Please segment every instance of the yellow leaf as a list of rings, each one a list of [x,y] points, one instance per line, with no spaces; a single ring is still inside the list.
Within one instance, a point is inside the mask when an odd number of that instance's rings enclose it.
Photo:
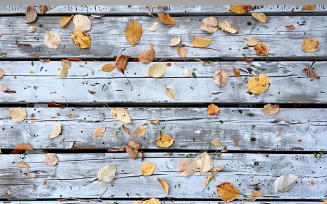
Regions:
[[[309,39],[304,39],[301,46],[302,50],[309,53],[316,51],[319,47],[319,43],[317,39],[315,38],[307,38]]]
[[[212,140],[211,143],[212,144],[215,146],[221,146],[221,142],[218,140]]]
[[[217,115],[219,113],[219,109],[218,106],[214,105],[216,104],[212,104],[208,106],[207,111],[208,115]]]
[[[241,14],[249,12],[252,8],[252,6],[250,5],[230,5],[229,10],[230,10],[235,13]]]
[[[160,199],[151,198],[151,199],[143,201],[137,201],[132,204],[160,204],[162,203],[158,200]]]
[[[24,108],[18,107],[20,108],[15,108],[10,110],[9,112],[9,116],[11,117],[14,122],[20,122],[24,121],[24,120],[27,116],[26,110]]]
[[[166,87],[165,94],[169,97],[171,98],[175,98],[175,91],[173,89],[169,88]]]
[[[268,48],[266,44],[262,43],[259,43],[255,45],[254,48],[255,52],[260,55],[265,56],[267,56],[269,51],[268,52]]]
[[[75,15],[71,15],[70,17],[65,16],[61,17],[60,22],[60,26],[63,27],[67,25],[71,20],[74,16]]]
[[[156,144],[161,147],[166,148],[172,145],[174,141],[171,136],[170,136],[166,134],[163,134],[156,139]]]
[[[267,106],[266,104],[262,110],[262,112],[268,115],[272,115],[277,114],[279,110],[279,106],[277,104],[275,105],[267,104]]]
[[[315,10],[315,9],[317,5],[305,5],[301,8],[304,10]]]
[[[327,204],[327,199],[326,199],[321,200]]]
[[[125,35],[128,42],[134,46],[140,41],[142,34],[142,28],[140,24],[137,21],[133,20],[132,20],[127,27],[125,31]]]
[[[158,13],[158,18],[159,16],[160,21],[166,25],[171,26],[175,25],[175,18],[172,17],[168,14],[170,13]]]
[[[263,74],[259,74],[261,75],[251,77],[248,82],[248,91],[249,91],[255,94],[259,94],[265,91],[269,86],[269,77]]]
[[[279,136],[281,132],[280,131],[276,131],[275,135],[276,135],[277,138]]]
[[[148,71],[148,76],[153,77],[159,77],[163,76],[166,70],[167,66],[164,64],[154,64],[151,66],[150,67]]]
[[[219,27],[224,31],[234,34],[238,32],[238,31],[233,25],[226,21],[221,22],[223,23],[219,23]]]
[[[158,181],[162,187],[165,191],[168,196],[169,191],[169,187],[168,183],[162,180],[157,178]]]
[[[50,48],[54,49],[58,48],[59,45],[61,41],[61,39],[59,35],[55,33],[52,33],[48,32],[45,36],[44,42],[45,40],[45,45]]]
[[[98,138],[103,137],[103,133],[104,133],[106,128],[104,127],[97,127],[93,132],[93,136]]]
[[[156,167],[156,164],[149,162],[146,163],[141,166],[140,172],[144,175],[147,176],[152,175]]]
[[[66,77],[68,74],[68,68],[60,68],[58,71],[58,75],[62,77]]]
[[[194,35],[193,40],[192,42],[193,46],[198,47],[206,47],[211,43],[211,39],[210,38],[206,38],[195,36]]]
[[[105,72],[111,72],[115,67],[115,65],[110,64],[107,64],[103,65],[103,66],[101,70]]]
[[[225,201],[232,201],[236,199],[239,195],[239,192],[233,184],[226,182],[224,182],[215,187],[220,198]]]
[[[91,36],[86,32],[73,32],[73,34],[71,36],[72,39],[74,44],[80,49],[85,48],[90,48],[91,42]]]

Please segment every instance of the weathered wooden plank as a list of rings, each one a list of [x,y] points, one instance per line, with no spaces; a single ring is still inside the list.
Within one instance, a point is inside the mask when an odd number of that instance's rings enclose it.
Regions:
[[[208,116],[206,108],[126,108],[132,119],[133,124],[124,124],[130,131],[129,135],[122,129],[116,137],[112,137],[122,124],[111,117],[110,108],[26,108],[28,117],[21,123],[15,123],[9,117],[9,109],[1,108],[0,113],[1,123],[0,130],[0,149],[13,149],[17,144],[26,143],[37,149],[65,149],[72,141],[76,141],[74,147],[86,146],[99,149],[118,148],[124,147],[127,142],[131,140],[130,136],[138,126],[145,126],[147,131],[144,137],[140,138],[135,136],[133,140],[139,142],[144,149],[163,149],[156,145],[155,141],[160,134],[160,129],[164,127],[163,133],[171,135],[175,142],[167,151],[176,149],[203,150],[207,148],[209,143],[214,139],[220,140],[223,146],[217,147],[211,146],[211,150],[220,150],[225,146],[230,150],[244,150],[261,151],[268,150],[277,151],[281,150],[294,151],[302,150],[309,151],[326,151],[325,143],[327,130],[326,109],[282,109],[275,115],[271,116],[263,114],[259,108],[221,108],[218,116]],[[56,123],[60,123],[62,127],[62,134],[54,139],[48,139]],[[101,125],[107,128],[102,138],[93,138],[93,130]],[[75,119],[64,115],[72,113],[79,113]],[[150,120],[160,120],[160,124],[150,124]],[[286,121],[273,122],[276,118],[281,118]],[[276,131],[281,131],[280,137],[275,136]],[[238,141],[238,146],[235,146],[234,141]],[[242,109],[242,114],[238,111]],[[252,124],[256,127],[251,128]]]
[[[65,15],[78,14],[93,14],[116,15],[148,15],[147,11],[147,7],[154,13],[162,12],[166,12],[172,15],[183,15],[187,14],[196,15],[234,15],[236,14],[228,10],[230,5],[169,5],[160,8],[152,7],[152,5],[123,5],[119,6],[109,5],[51,5],[50,9],[45,15]],[[244,15],[250,15],[251,12],[263,12],[268,15],[299,14],[303,15],[308,14],[315,14],[315,15],[326,12],[327,6],[325,5],[318,5],[314,11],[302,11],[302,5],[253,5],[253,9],[249,13]],[[25,14],[27,5],[10,5],[0,9],[0,15],[11,14]],[[38,7],[36,9],[39,14]]]
[[[144,27],[144,32],[140,41],[134,48],[127,42],[124,32],[132,17],[105,17],[98,19],[92,19],[93,25],[89,33],[92,39],[91,49],[84,49],[82,53],[73,43],[71,39],[71,34],[74,25],[71,23],[65,28],[61,29],[59,24],[60,16],[39,17],[34,24],[40,26],[35,33],[28,32],[30,24],[26,24],[23,16],[16,16],[14,17],[2,17],[0,20],[0,29],[3,35],[0,39],[0,43],[2,58],[10,59],[25,58],[31,59],[31,55],[39,55],[40,58],[54,58],[77,57],[88,59],[93,58],[114,58],[122,54],[131,56],[131,58],[136,58],[139,52],[149,49],[149,44],[153,43],[156,53],[156,58],[170,58],[184,60],[177,55],[176,48],[168,45],[170,39],[179,35],[182,37],[182,43],[188,46],[192,46],[192,40],[195,35],[212,38],[212,43],[207,47],[221,50],[220,51],[207,49],[193,48],[188,48],[188,55],[186,59],[206,58],[239,59],[245,56],[261,59],[266,59],[266,57],[256,54],[253,48],[250,48],[245,45],[244,40],[251,35],[255,37],[261,42],[266,43],[269,48],[269,52],[268,59],[273,60],[296,59],[306,60],[327,59],[325,50],[327,43],[324,38],[327,32],[326,27],[321,26],[327,20],[327,16],[271,16],[267,23],[260,23],[250,16],[220,16],[216,18],[220,22],[226,20],[232,23],[240,31],[234,35],[219,30],[213,34],[206,33],[199,28],[200,20],[205,17],[189,17],[185,18],[179,17],[175,19],[178,25],[170,27],[164,25],[160,25],[158,30],[154,32],[149,31],[147,26],[153,24],[157,19],[149,17],[134,17]],[[44,35],[49,31],[61,35],[61,43],[58,49],[51,49],[45,46],[44,41]],[[300,48],[304,38],[315,37],[321,43],[319,48],[316,52],[310,53],[306,53]],[[287,29],[285,26],[292,24],[297,28],[293,30]],[[31,46],[18,45],[16,44],[26,44]],[[273,31],[279,31],[279,35]],[[248,26],[248,22],[253,23]],[[265,24],[267,28],[263,27]]]
[[[204,180],[207,174],[203,175],[196,173],[189,177],[184,177],[178,174],[178,162],[187,155],[180,153],[175,153],[169,158],[166,154],[146,153],[144,162],[129,158],[124,154],[58,154],[59,162],[56,167],[46,166],[43,161],[44,154],[28,154],[24,160],[30,167],[29,171],[16,166],[22,159],[22,155],[0,155],[1,164],[0,169],[0,192],[3,199],[19,199],[62,198],[70,197],[89,198],[98,198],[108,186],[108,189],[101,198],[110,198],[112,194],[116,198],[136,198],[150,197],[163,198],[167,196],[157,181],[157,177],[164,180],[170,185],[169,198],[220,198],[213,192],[216,192],[215,186],[222,182],[232,182],[242,194],[237,198],[242,199],[244,194],[248,195],[258,190],[264,194],[264,199],[324,199],[327,188],[326,168],[326,156],[316,160],[313,155],[283,154],[228,154],[213,155],[214,161],[214,166],[224,168],[216,177],[216,181],[209,182],[209,188],[202,192],[204,186]],[[274,182],[277,177],[289,173],[301,176],[295,186],[287,193],[274,194]],[[96,181],[98,170],[107,164],[118,165],[115,179],[109,183],[100,183]],[[153,175],[149,176],[142,176],[139,172],[140,166],[146,162],[152,162],[157,165]],[[259,184],[259,188],[252,185]],[[12,194],[7,194],[8,189]],[[310,181],[315,182],[313,186]],[[31,175],[27,178],[27,173]]]
[[[68,199],[68,201],[15,201],[8,201],[0,202],[2,204],[49,204],[60,204],[72,204],[72,202],[78,204],[86,204],[84,203],[91,204],[114,204],[115,202],[118,204],[132,204],[137,201],[140,201],[138,200],[119,200],[113,199],[109,200],[95,199]],[[219,200],[219,204],[231,203],[222,201],[219,199],[209,199],[212,201],[180,201],[176,200],[168,201],[164,200],[166,201],[159,200],[164,204],[216,204]],[[264,201],[265,204],[317,204],[321,204],[321,202],[309,201],[288,201],[284,200],[286,201]],[[246,201],[247,204],[262,204],[262,201]],[[233,204],[242,204],[245,202],[243,201],[233,201]],[[146,199],[144,200],[148,199],[150,198],[144,198]]]

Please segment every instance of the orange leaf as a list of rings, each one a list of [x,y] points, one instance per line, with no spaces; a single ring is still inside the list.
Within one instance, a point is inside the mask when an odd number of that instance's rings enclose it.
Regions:
[[[234,67],[233,72],[236,78],[237,76],[237,78],[241,77],[240,72],[240,70],[239,70],[235,68]]]
[[[209,104],[207,111],[209,116],[210,115],[217,115],[219,113],[219,109],[218,106],[214,105],[216,104],[211,104],[210,106]]]
[[[52,101],[48,103],[48,106],[51,107],[66,107],[66,105],[64,105],[58,104],[53,101]]]
[[[305,5],[301,8],[304,10],[315,10],[315,9],[317,5]]]
[[[117,69],[122,70],[124,70],[126,67],[126,65],[130,56],[122,55],[120,57],[116,58],[116,65]]]
[[[158,13],[158,18],[159,16],[160,21],[166,25],[171,26],[175,25],[175,18],[172,17],[168,14],[170,13]]]
[[[69,16],[71,17],[63,16],[60,20],[60,26],[63,27],[67,25],[71,20],[74,16],[74,15]]]
[[[126,126],[122,125],[123,129],[125,130],[128,135],[130,131],[129,130]]]
[[[290,29],[294,29],[296,28],[292,25],[288,26],[284,26],[287,28]]]
[[[311,76],[309,77],[319,79],[321,78],[314,72],[312,68],[306,68],[301,71],[307,72],[307,76]]]
[[[235,13],[241,14],[249,12],[252,8],[252,6],[250,5],[231,5],[229,9],[230,10],[234,12]]]
[[[226,182],[224,182],[215,187],[220,198],[225,201],[232,201],[236,199],[239,195],[239,192],[233,184]]]

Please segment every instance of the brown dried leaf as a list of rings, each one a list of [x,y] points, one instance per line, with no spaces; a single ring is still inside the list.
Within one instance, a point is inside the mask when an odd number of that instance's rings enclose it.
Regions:
[[[245,43],[249,46],[254,46],[258,44],[258,43],[257,39],[251,36],[247,38],[244,42]]]
[[[7,91],[8,89],[8,87],[2,84],[0,86],[0,91]]]
[[[215,176],[219,171],[224,170],[221,168],[216,168],[212,169],[210,173],[205,179],[205,188]]]
[[[122,109],[115,108],[111,108],[111,113],[114,118],[119,121],[123,123],[127,124],[132,122],[129,114],[126,110]]]
[[[5,74],[2,68],[0,68],[0,77],[1,79],[4,75]]]
[[[58,123],[56,123],[54,128],[50,136],[50,139],[58,137],[61,132],[61,125]]]
[[[73,19],[73,22],[75,26],[75,30],[73,31],[78,32],[83,32],[87,31],[91,29],[92,25],[91,21],[87,16],[78,14],[79,15],[75,15]]]
[[[170,46],[175,46],[179,44],[180,44],[181,40],[181,36],[177,36],[179,37],[172,38],[169,43]]]
[[[11,117],[14,122],[20,122],[24,121],[24,120],[27,116],[26,110],[24,108],[18,107],[20,108],[15,108],[10,110],[9,112],[9,116]]]
[[[301,71],[303,71],[307,73],[307,76],[311,76],[309,77],[319,79],[321,78],[314,72],[312,68],[306,68]]]
[[[76,31],[72,33],[71,38],[74,44],[81,50],[83,48],[90,48],[91,42],[91,36],[86,32],[78,32]]]
[[[198,47],[206,47],[211,43],[211,39],[210,38],[206,38],[195,36],[194,35],[192,42],[193,46]]]
[[[233,184],[227,182],[223,182],[216,187],[217,191],[218,194],[221,199],[225,201],[232,201],[236,199],[239,195],[239,192]]]
[[[106,128],[104,127],[97,127],[93,132],[93,136],[98,138],[103,137],[103,133],[104,133]]]
[[[44,163],[49,166],[54,166],[58,163],[59,159],[57,155],[54,153],[47,153],[46,155],[45,153],[44,159]]]
[[[233,25],[226,21],[225,21],[221,23],[219,23],[219,27],[224,31],[234,34],[238,32],[238,31]]]
[[[179,46],[179,48],[178,46],[176,50],[178,55],[183,58],[187,57],[188,50],[183,47]]]
[[[266,114],[267,115],[272,115],[277,114],[279,110],[279,106],[277,104],[275,105],[267,104],[267,106],[266,104],[262,110],[262,112]]]
[[[61,63],[62,67],[68,69],[70,69],[71,65],[71,62],[68,60],[62,60]]]
[[[239,61],[249,61],[250,62],[254,60],[254,58],[243,58],[241,59],[236,60]]]
[[[249,199],[251,199],[255,197],[263,197],[263,194],[260,192],[255,192],[251,193],[252,194],[246,197]]]
[[[165,191],[168,196],[169,191],[169,187],[168,183],[162,180],[157,178],[158,181],[162,187]]]
[[[212,140],[211,143],[212,144],[215,146],[221,146],[221,142],[220,141],[215,139],[216,140]]]
[[[137,151],[143,147],[138,143],[134,141],[131,141],[127,143],[125,147],[127,154],[132,158],[136,159],[138,155],[139,151]]]
[[[142,27],[137,21],[133,20],[132,20],[127,27],[125,31],[125,35],[127,40],[131,45],[135,46],[140,40],[143,32]]]
[[[229,10],[230,10],[235,13],[242,14],[246,13],[250,11],[251,11],[252,7],[251,5],[230,5]]]
[[[39,8],[41,14],[44,15],[50,8],[50,6],[48,5],[40,5]]]
[[[30,23],[35,21],[37,17],[37,13],[35,9],[34,10],[34,6],[28,6],[26,12],[25,21],[26,23]]]
[[[20,162],[16,165],[19,167],[23,167],[29,169],[30,169],[29,165],[27,164],[23,161]]]
[[[292,25],[288,26],[284,26],[287,28],[290,29],[294,29],[296,28]]]
[[[261,12],[256,12],[258,13],[251,13],[252,15],[252,17],[261,22],[267,22],[268,19],[267,18],[265,14]]]
[[[122,125],[123,130],[124,129],[127,134],[131,133],[130,132],[130,131],[126,126]]]
[[[235,68],[234,67],[233,72],[235,76],[235,77],[240,78],[241,77],[240,72],[240,70],[239,70]]]
[[[147,10],[147,11],[150,16],[154,17],[154,16],[149,9],[148,7]]]
[[[262,43],[259,43],[254,46],[254,51],[258,54],[263,56],[267,56],[269,51],[268,52],[268,48],[266,44]]]
[[[216,84],[220,87],[221,87],[225,86],[228,82],[230,77],[228,73],[228,72],[221,70],[219,70],[215,72],[213,76],[213,77],[215,84]]]
[[[153,61],[155,57],[155,50],[153,49],[153,45],[154,44],[150,43],[150,49],[146,51],[144,51],[140,53],[139,52],[138,58],[140,62],[144,62],[149,63]]]
[[[53,101],[52,101],[48,103],[48,106],[51,107],[66,107],[66,105],[58,104]]]
[[[171,26],[175,25],[175,18],[172,17],[168,14],[170,13],[158,13],[158,18],[159,16],[160,21],[166,25]]]
[[[144,136],[146,132],[146,128],[142,126],[138,126],[135,130],[133,134],[138,137],[143,137]]]
[[[61,41],[61,39],[59,35],[55,33],[52,33],[48,32],[45,36],[44,41],[46,46],[53,49],[59,48],[58,47]]]
[[[217,31],[218,25],[217,19],[214,17],[207,17],[201,21],[200,24],[200,29],[205,31],[209,33],[213,33]]]
[[[17,145],[14,149],[15,150],[19,150],[26,151],[24,150],[33,151],[35,150],[30,146],[26,144],[21,144]]]
[[[105,72],[111,72],[115,67],[115,65],[110,64],[106,64],[102,66],[101,70]]]
[[[216,104],[212,104],[208,106],[207,111],[208,115],[217,115],[219,113],[219,109],[218,106],[214,105]]]
[[[192,175],[196,172],[197,168],[196,163],[194,160],[194,159],[189,158],[185,158],[185,159],[180,160],[178,165],[179,171],[182,175],[186,177]]]
[[[312,52],[316,51],[319,47],[319,43],[317,39],[315,38],[306,38],[308,39],[304,39],[302,43],[301,47],[303,51],[311,53]]]
[[[169,88],[166,87],[165,93],[168,97],[176,99],[175,98],[175,91],[173,89]]]
[[[115,66],[118,68],[116,69],[123,70],[126,68],[126,63],[127,65],[128,60],[130,57],[131,56],[121,55],[120,57],[116,58],[116,62]]]
[[[149,123],[152,124],[156,124],[160,121],[158,120],[153,120]]]
[[[301,8],[304,10],[315,10],[315,9],[317,5],[305,5]]]
[[[71,20],[74,16],[75,15],[71,15],[70,17],[65,16],[61,17],[60,22],[60,26],[63,27],[67,25]]]

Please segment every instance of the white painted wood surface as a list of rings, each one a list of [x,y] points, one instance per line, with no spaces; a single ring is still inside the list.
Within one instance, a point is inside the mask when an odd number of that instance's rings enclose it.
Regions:
[[[178,162],[187,155],[180,153],[173,153],[172,157],[167,157],[166,153],[145,153],[145,158],[143,162],[129,158],[125,153],[119,154],[58,154],[59,162],[55,167],[48,166],[43,163],[44,154],[28,154],[24,160],[30,167],[29,171],[15,165],[22,160],[22,155],[0,155],[1,164],[0,169],[0,192],[3,199],[10,198],[22,199],[55,198],[71,198],[98,198],[108,186],[108,189],[101,198],[108,198],[112,195],[116,198],[165,198],[166,194],[159,184],[157,178],[165,180],[170,186],[169,198],[210,198],[219,199],[218,195],[213,195],[216,191],[215,187],[222,182],[232,182],[240,192],[239,200],[257,190],[264,194],[264,199],[322,199],[327,189],[326,166],[326,159],[325,155],[320,159],[315,159],[313,155],[295,154],[281,154],[277,155],[271,154],[233,154],[225,153],[218,155],[213,155],[215,167],[220,167],[225,169],[218,173],[215,181],[211,181],[207,190],[203,191],[206,174],[200,176],[198,172],[189,177],[184,177],[178,174]],[[274,194],[274,182],[277,177],[289,173],[301,176],[294,187],[287,193]],[[109,183],[100,183],[96,182],[98,170],[107,164],[118,165],[115,179]],[[140,167],[146,162],[151,162],[157,164],[153,176],[142,176],[139,171]],[[260,188],[253,187],[256,183]],[[8,189],[12,194],[7,194]],[[27,172],[31,177],[27,178]],[[310,181],[315,182],[313,186]]]
[[[160,103],[164,104],[179,103],[209,103],[218,96],[218,102],[234,104],[241,103],[325,103],[327,99],[325,91],[327,73],[325,67],[327,62],[318,62],[314,64],[315,71],[321,78],[320,80],[309,78],[301,69],[311,66],[312,62],[295,62],[291,61],[281,62],[229,62],[215,63],[209,66],[204,66],[197,62],[171,62],[162,78],[156,78],[148,77],[148,70],[151,65],[158,63],[167,64],[167,62],[153,62],[149,64],[138,62],[127,62],[126,77],[116,69],[109,73],[101,71],[101,67],[105,64],[114,64],[114,61],[96,62],[73,62],[67,77],[58,77],[58,70],[61,66],[60,62],[43,62],[37,61],[31,62],[12,61],[0,63],[5,75],[0,82],[16,93],[0,93],[1,98],[0,103],[47,103],[53,100],[57,102],[67,103],[74,103],[95,104],[128,102],[129,103]],[[270,77],[270,86],[265,92],[258,95],[249,93],[247,85],[249,78],[261,74],[265,74]],[[219,88],[213,81],[213,73],[221,68],[229,73],[231,77],[227,85]],[[165,86],[174,89],[176,93],[175,99],[165,96]],[[195,72],[198,78],[185,77],[183,73],[189,69]],[[232,72],[234,68],[240,69],[242,77],[237,79]],[[96,93],[92,95],[89,90]],[[193,86],[194,90],[189,87]]]
[[[87,203],[88,204],[114,204],[115,201],[119,204],[132,204],[137,201],[140,201],[138,200],[119,200],[113,199],[109,200],[95,199],[68,199],[68,201],[10,201],[0,202],[2,204],[83,204]],[[219,201],[219,204],[226,204],[231,202],[225,202],[218,199],[217,200],[213,199],[210,199],[210,201],[175,201],[177,200],[168,201],[160,199],[160,201],[164,204],[217,204]],[[284,200],[286,201],[246,201],[246,204],[300,204],[322,204],[322,202],[308,201],[303,202],[299,201],[288,201]],[[233,204],[244,204],[245,201],[233,201]]]
[[[113,118],[108,108],[26,108],[28,117],[21,123],[16,123],[9,118],[9,108],[1,108],[0,113],[1,122],[0,131],[0,145],[2,149],[13,149],[17,144],[26,143],[37,149],[65,149],[72,141],[76,141],[74,147],[87,146],[91,149],[95,148],[104,149],[125,147],[126,143],[131,140],[130,136],[138,126],[143,126],[147,129],[144,137],[140,138],[135,136],[133,140],[139,142],[144,149],[164,149],[156,146],[155,141],[160,134],[160,129],[164,127],[163,133],[171,135],[175,142],[167,151],[175,149],[204,150],[213,139],[221,140],[222,146],[218,147],[211,146],[211,150],[222,150],[225,145],[228,150],[262,151],[267,150],[277,151],[281,150],[286,151],[326,151],[325,139],[327,130],[326,109],[280,109],[278,114],[269,116],[262,113],[260,108],[221,108],[218,116],[208,116],[206,108],[127,108],[133,123],[124,125],[131,130],[129,135],[123,129],[117,134],[117,138],[111,136],[123,125]],[[58,137],[50,140],[49,137],[56,123],[60,123],[62,127],[62,134]],[[107,128],[102,138],[93,137],[94,129],[103,126]],[[78,113],[77,118],[70,118],[65,114]],[[150,124],[150,120],[160,120],[160,124]],[[281,131],[279,137],[275,136],[276,131]],[[238,141],[238,146],[234,146],[234,141]],[[273,121],[281,118],[286,121]],[[241,114],[238,110],[243,110]],[[251,128],[252,124],[256,127]]]
[[[33,24],[39,26],[37,30],[33,33],[28,31],[31,24],[25,24],[25,16],[15,16],[13,17],[2,17],[0,20],[0,29],[3,35],[0,40],[1,53],[7,53],[2,55],[2,59],[31,59],[31,55],[39,55],[40,58],[57,58],[76,57],[88,59],[93,58],[114,58],[121,55],[128,55],[132,58],[137,58],[139,52],[149,49],[149,44],[153,43],[157,59],[164,58],[183,60],[176,52],[176,47],[170,47],[168,44],[170,39],[179,35],[182,39],[181,44],[192,46],[192,40],[194,36],[198,36],[211,38],[213,42],[207,47],[221,50],[219,51],[210,49],[188,48],[188,54],[186,59],[203,58],[220,58],[226,60],[231,59],[236,60],[245,56],[263,60],[284,60],[288,59],[299,60],[326,60],[326,48],[327,42],[325,41],[326,29],[322,26],[327,19],[327,16],[271,16],[266,24],[258,22],[251,16],[217,16],[218,21],[229,21],[240,31],[235,35],[218,30],[212,34],[207,33],[199,28],[200,21],[206,17],[202,16],[176,17],[176,26],[166,26],[160,23],[158,31],[152,32],[146,27],[155,23],[156,18],[149,17],[135,16],[134,19],[140,23],[144,31],[140,41],[134,47],[129,44],[124,34],[125,29],[132,18],[127,16],[121,17],[114,17],[92,18],[93,26],[89,33],[92,40],[90,49],[85,49],[81,51],[73,43],[71,39],[71,34],[74,30],[72,21],[66,28],[61,28],[59,24],[61,16],[52,16],[40,17]],[[244,40],[251,35],[259,41],[267,44],[269,51],[268,57],[257,55],[252,47],[247,47]],[[316,37],[320,44],[319,49],[312,53],[306,53],[300,48],[304,38]],[[58,33],[61,38],[61,43],[58,49],[50,49],[44,43],[44,36],[47,32]],[[284,26],[294,25],[297,29],[291,30]],[[275,34],[276,30],[281,34]],[[247,24],[251,21],[251,25]],[[22,45],[17,46],[17,43]],[[31,46],[24,46],[26,44]]]
[[[229,5],[166,5],[163,7],[156,8],[151,5],[126,5],[122,6],[104,5],[51,5],[51,9],[44,14],[47,15],[60,15],[83,14],[93,14],[116,15],[148,15],[147,11],[147,7],[154,13],[166,12],[175,15],[183,15],[187,14],[196,15],[239,15],[227,10],[229,9]],[[318,15],[318,14],[326,12],[327,5],[318,5],[314,11],[308,11],[302,10],[302,5],[252,5],[253,7],[252,11],[244,15],[248,15],[252,12],[263,12],[269,15],[290,15],[299,14],[303,15],[310,14]],[[19,14],[21,15],[26,13],[27,5],[4,5],[0,7],[0,14]],[[40,13],[36,5],[35,10]]]

